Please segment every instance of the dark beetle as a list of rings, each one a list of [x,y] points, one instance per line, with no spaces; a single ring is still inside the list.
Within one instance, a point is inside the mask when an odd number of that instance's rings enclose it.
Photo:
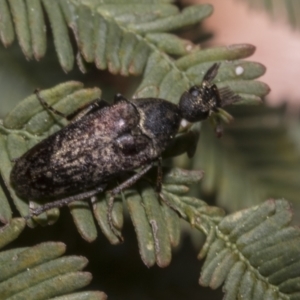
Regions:
[[[234,95],[229,89],[218,90],[211,82],[217,73],[219,65],[215,63],[207,72],[201,85],[192,87],[189,91],[184,92],[178,106],[163,99],[151,98],[136,99],[129,101],[119,94],[115,98],[115,104],[109,105],[102,100],[96,101],[67,126],[55,133],[32,148],[21,157],[17,159],[10,176],[11,183],[20,197],[28,199],[45,199],[50,200],[59,199],[31,212],[32,215],[36,215],[50,208],[62,206],[72,201],[89,197],[103,191],[110,180],[125,172],[141,168],[141,171],[110,192],[112,196],[109,207],[110,214],[113,203],[113,196],[134,183],[153,166],[178,130],[182,119],[192,122],[200,121],[206,119],[212,111],[216,111],[225,102],[238,100],[238,96]],[[47,106],[39,95],[40,102]],[[109,215],[109,220],[111,225],[111,216]]]

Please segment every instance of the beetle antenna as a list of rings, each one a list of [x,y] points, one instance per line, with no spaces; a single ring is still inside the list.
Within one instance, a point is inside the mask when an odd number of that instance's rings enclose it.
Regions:
[[[224,87],[219,89],[219,93],[221,100],[221,107],[224,107],[232,104],[241,100],[241,97],[233,92],[230,88],[226,87]]]
[[[203,81],[206,81],[210,83],[216,76],[218,72],[219,66],[220,68],[220,63],[214,63],[208,70],[204,76]]]

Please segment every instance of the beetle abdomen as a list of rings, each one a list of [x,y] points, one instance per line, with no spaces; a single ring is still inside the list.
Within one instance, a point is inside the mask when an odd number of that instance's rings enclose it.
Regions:
[[[129,102],[120,102],[113,106],[104,108],[91,114],[87,115],[78,121],[69,125],[38,144],[17,160],[11,174],[11,181],[19,196],[32,199],[45,198],[55,198],[90,190],[118,175],[123,171],[128,171],[136,168],[153,158],[149,139],[142,136],[134,136],[129,140],[121,137],[126,136],[132,131],[136,131],[139,119],[135,109]],[[127,143],[124,148],[123,141]]]

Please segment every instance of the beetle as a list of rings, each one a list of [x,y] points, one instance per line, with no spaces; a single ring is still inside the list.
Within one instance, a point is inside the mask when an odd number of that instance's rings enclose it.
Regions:
[[[110,195],[107,215],[110,227],[116,233],[113,227],[111,214],[115,195],[134,184],[138,180],[157,162],[159,162],[162,153],[178,131],[182,119],[192,122],[206,120],[212,112],[218,112],[224,103],[228,104],[239,100],[239,96],[235,95],[229,88],[218,89],[212,82],[217,73],[220,64],[214,64],[209,68],[204,77],[201,85],[192,87],[183,93],[178,105],[163,99],[153,98],[145,98],[128,100],[120,94],[116,94],[114,103],[110,105],[100,98],[94,101],[77,115],[68,125],[39,143],[29,150],[22,156],[16,160],[11,172],[10,181],[19,196],[25,199],[45,199],[48,203],[32,211],[28,217],[39,214],[51,208],[64,206],[73,201],[88,198],[104,191],[109,182],[123,173],[140,169],[137,173],[110,191]],[[63,115],[48,105],[37,91],[37,97],[44,107],[56,113]],[[161,172],[160,162],[158,168]]]

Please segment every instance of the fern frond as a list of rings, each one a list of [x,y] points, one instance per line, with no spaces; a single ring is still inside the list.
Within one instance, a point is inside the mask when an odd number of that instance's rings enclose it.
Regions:
[[[268,93],[269,89],[264,83],[249,81],[260,76],[264,73],[264,67],[258,64],[235,61],[247,57],[253,53],[254,47],[250,45],[237,45],[201,50],[190,42],[181,39],[169,32],[189,25],[196,24],[212,13],[212,7],[208,5],[200,5],[190,6],[179,12],[176,6],[169,4],[156,2],[145,4],[137,4],[134,0],[128,3],[118,2],[114,3],[99,1],[69,1],[63,0],[58,2],[46,0],[36,1],[14,2],[10,6],[20,44],[27,58],[31,58],[32,54],[39,60],[45,51],[45,33],[40,30],[45,27],[42,11],[43,6],[49,19],[60,64],[65,71],[70,71],[73,67],[74,57],[67,26],[72,30],[80,53],[78,57],[82,68],[81,56],[85,61],[90,63],[94,62],[98,69],[108,69],[112,74],[133,75],[143,74],[144,79],[135,93],[135,97],[159,97],[175,102],[181,94],[193,84],[201,82],[204,73],[212,63],[222,61],[234,61],[234,64],[223,62],[224,68],[216,81],[220,87],[227,86],[240,95],[245,102],[257,102]],[[173,60],[169,55],[176,55],[177,60]]]
[[[0,228],[0,237],[1,235],[0,244],[0,248],[2,248],[17,238],[21,233],[26,225],[24,220],[20,218],[14,218],[16,219],[11,219],[10,221],[6,223],[6,225]],[[0,261],[3,263],[3,262],[1,259]]]
[[[204,75],[211,65],[216,62],[221,62],[221,66],[214,81],[219,88],[228,87],[242,98],[239,104],[248,103],[260,103],[262,97],[269,93],[269,87],[265,84],[261,82],[251,80],[264,74],[265,68],[261,64],[253,62],[245,62],[239,59],[247,57],[253,54],[255,49],[252,45],[242,44],[225,47],[218,47],[194,52],[179,59],[171,63],[161,57],[161,55],[155,53],[150,57],[145,70],[143,80],[134,95],[135,98],[150,97],[156,97],[168,100],[172,102],[177,103],[182,93],[194,84],[200,84]]]
[[[241,107],[233,107],[229,110],[235,118],[234,122],[227,126],[224,136],[219,140],[215,139],[209,127],[204,124],[202,128],[200,142],[193,163],[193,168],[200,168],[204,170],[206,175],[201,184],[202,195],[216,194],[217,203],[230,211],[234,211],[260,203],[261,199],[271,197],[276,198],[283,196],[289,199],[298,207],[300,168],[299,170],[300,161],[299,148],[296,147],[297,137],[293,138],[289,133],[290,126],[282,108],[270,108],[263,106],[250,106],[245,109]]]
[[[59,257],[64,254],[66,247],[63,243],[47,242],[32,247],[18,248],[0,252],[0,265],[1,269],[0,280],[0,291],[1,299],[32,299],[34,294],[34,299],[48,299],[52,297],[68,294],[67,299],[77,299],[80,294],[87,299],[106,299],[106,295],[102,292],[90,292],[70,294],[73,291],[81,288],[87,285],[91,280],[91,274],[86,272],[81,271],[87,264],[87,258],[76,256]],[[12,219],[9,223],[0,229],[0,239],[1,243],[0,248],[7,244],[17,237],[21,232],[25,225],[24,219]]]
[[[254,46],[243,44],[202,50],[197,46],[168,32],[188,25],[195,24],[212,13],[212,7],[208,5],[202,5],[190,6],[179,12],[176,6],[162,2],[155,1],[147,4],[137,4],[136,0],[125,4],[121,1],[112,2],[94,1],[65,1],[34,0],[25,3],[12,1],[11,9],[14,16],[19,14],[23,16],[15,19],[15,27],[30,33],[22,33],[17,34],[24,39],[22,48],[33,49],[33,54],[38,60],[42,55],[43,50],[34,50],[36,48],[40,49],[40,44],[46,44],[39,39],[40,29],[45,27],[41,6],[45,9],[50,22],[60,63],[65,71],[72,70],[74,58],[67,26],[72,30],[79,50],[77,57],[81,69],[85,69],[82,58],[88,62],[94,62],[99,69],[108,69],[112,74],[133,75],[143,74],[143,80],[135,92],[133,97],[158,97],[177,102],[180,95],[193,84],[200,83],[206,70],[215,62],[223,62],[219,74],[215,81],[220,88],[228,87],[241,96],[243,103],[257,103],[269,92],[269,88],[264,83],[251,81],[263,74],[265,70],[262,65],[251,62],[245,62],[241,60],[251,55],[255,50]],[[36,38],[24,38],[34,32]],[[28,21],[27,10],[33,19]],[[169,55],[175,55],[176,60]]]
[[[299,261],[300,233],[299,229],[290,226],[292,216],[289,204],[284,200],[269,200],[259,206],[253,207],[227,216],[216,226],[216,238],[210,248],[201,272],[200,284],[204,286],[209,286],[214,289],[224,283],[225,299],[297,299],[299,296],[299,288],[300,276]]]
[[[165,1],[156,1],[141,3],[133,0],[125,2],[121,1],[74,1],[30,0],[32,1],[9,1],[9,6],[3,1],[0,17],[0,35],[2,43],[7,46],[14,41],[14,27],[20,46],[28,60],[34,56],[38,61],[46,52],[46,41],[45,22],[43,14],[44,9],[51,26],[55,46],[60,64],[65,71],[71,71],[75,59],[68,31],[68,26],[73,33],[79,51],[86,62],[94,62],[98,68],[103,69],[108,68],[111,73],[120,73],[124,75],[141,73],[150,54],[154,52],[164,52],[177,55],[183,55],[197,48],[192,43],[182,40],[167,32],[197,23],[212,13],[212,7],[208,5],[189,6],[180,13],[176,6]]]

